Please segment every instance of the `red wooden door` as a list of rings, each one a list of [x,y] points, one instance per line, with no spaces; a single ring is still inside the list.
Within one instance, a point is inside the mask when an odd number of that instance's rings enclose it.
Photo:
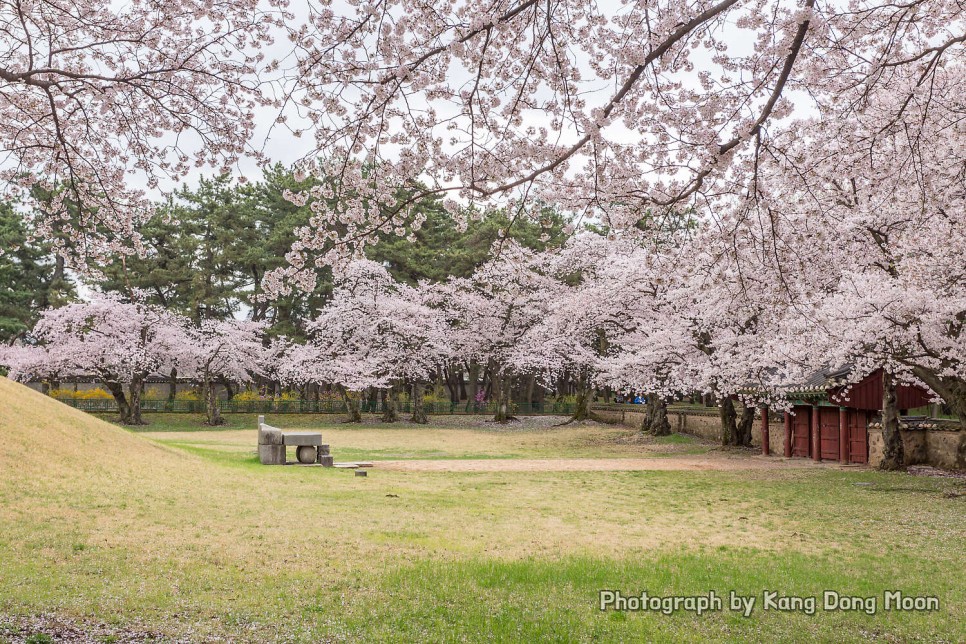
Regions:
[[[839,448],[840,442],[840,431],[839,412],[838,408],[832,407],[821,407],[819,416],[820,432],[820,452],[822,460],[839,460],[840,456]]]
[[[860,463],[864,464],[868,462],[868,435],[867,431],[868,411],[850,410],[848,415],[849,433],[849,463]]]
[[[807,458],[810,454],[810,426],[811,408],[807,406],[796,406],[793,411],[796,412],[792,418],[793,441],[792,439],[792,456]]]

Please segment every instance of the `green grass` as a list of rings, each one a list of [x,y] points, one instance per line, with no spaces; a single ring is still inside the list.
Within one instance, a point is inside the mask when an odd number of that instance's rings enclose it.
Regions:
[[[136,619],[178,631],[186,622],[203,631],[260,639],[281,632],[294,639],[431,640],[491,639],[495,641],[778,640],[851,641],[872,637],[892,640],[961,641],[966,595],[962,582],[963,500],[944,497],[944,492],[963,487],[953,482],[865,472],[759,473],[749,478],[720,472],[543,473],[528,480],[509,474],[399,474],[375,471],[364,485],[340,472],[283,467],[280,476],[307,483],[298,507],[263,517],[240,498],[234,514],[153,527],[149,533],[179,535],[177,548],[152,543],[150,555],[138,552],[144,544],[104,547],[65,522],[28,518],[0,543],[6,565],[0,592],[2,611],[31,612],[55,606],[67,615],[105,620],[120,626]],[[829,588],[853,595],[881,597],[885,588],[939,596],[944,604],[941,613],[822,613],[814,615],[757,611],[748,619],[727,610],[700,616],[599,612],[596,595],[601,588],[656,595],[735,591],[760,598],[763,590],[814,596]],[[314,537],[296,546],[284,539],[287,555],[263,568],[250,556],[233,556],[225,541],[253,539],[262,556],[271,551],[271,531],[242,528],[282,520]],[[549,548],[544,525],[559,520],[572,531],[600,532],[599,544]],[[570,508],[560,495],[568,489],[585,491],[572,497],[601,507]],[[156,507],[134,493],[131,499],[149,523]],[[712,507],[723,513],[711,529],[697,518]],[[370,554],[360,561],[356,547]],[[229,534],[210,532],[216,525]]]
[[[311,415],[279,415],[266,421],[284,429],[319,430],[338,461],[434,459],[439,460],[462,459],[570,458],[658,457],[683,454],[707,454],[714,446],[690,436],[677,434],[634,442],[635,430],[619,426],[533,426],[514,424],[504,426],[492,423],[483,423],[470,427],[344,424],[329,416]],[[225,462],[252,460],[255,453],[255,430],[250,415],[230,419],[227,426],[212,428],[201,425],[201,418],[178,414],[157,414],[150,417],[151,425],[136,428],[137,432],[161,443],[198,453],[210,452],[211,458]]]
[[[835,642],[877,637],[898,640],[962,640],[965,594],[962,582],[964,501],[943,496],[956,483],[866,472],[811,472],[792,475],[759,474],[748,479],[721,472],[545,473],[524,480],[512,474],[398,474],[375,471],[364,487],[341,472],[283,468],[279,476],[307,484],[298,506],[261,517],[239,497],[234,513],[153,524],[149,555],[139,551],[143,544],[101,546],[86,528],[40,516],[24,517],[0,543],[5,572],[0,587],[1,611],[30,612],[55,608],[68,615],[122,624],[145,621],[177,632],[182,625],[257,639],[282,631],[294,639],[455,640],[480,636],[497,641],[568,641],[648,639],[758,641],[790,638]],[[886,588],[939,596],[944,604],[941,613],[820,613],[814,617],[796,613],[756,612],[748,619],[727,611],[702,616],[602,613],[595,607],[600,588],[656,595],[735,591],[759,597],[765,589],[815,596],[828,587],[847,594],[880,596]],[[314,537],[298,544],[282,538],[285,555],[261,568],[257,560],[271,552],[272,530],[251,527],[283,521]],[[544,532],[547,522],[562,521],[570,531],[601,532],[600,546],[587,542],[557,550]],[[595,493],[582,501],[600,506],[569,508],[561,493],[590,486]],[[133,492],[129,502],[150,525],[158,504]],[[237,556],[225,541],[255,539],[257,555]],[[711,531],[697,517],[712,507],[723,513]],[[451,532],[460,524],[472,524],[476,530]],[[359,561],[355,548],[371,554],[371,559]],[[165,534],[179,537],[170,547],[163,544]],[[95,510],[76,498],[74,509]],[[33,500],[38,510],[54,500]],[[211,458],[209,467],[220,468],[225,463]],[[556,499],[531,504],[525,498]]]
[[[44,634],[18,631],[2,617],[51,613],[80,624],[104,622],[120,634],[131,627],[194,640],[210,636],[242,641],[825,641],[966,641],[966,552],[966,483],[960,480],[827,468],[727,471],[522,472],[408,472],[373,469],[365,480],[338,469],[258,466],[246,431],[186,432],[185,425],[152,417],[150,440],[165,449],[137,447],[146,441],[133,435],[113,452],[78,452],[69,459],[28,458],[28,465],[0,469],[0,639]],[[397,429],[359,430],[330,426],[327,433],[346,442],[338,457],[488,458],[583,455],[640,456],[643,449],[688,449],[702,445],[682,436],[663,437],[648,447],[626,442],[627,432],[618,428],[576,427],[518,433],[484,430]],[[814,596],[826,589],[881,599],[885,589],[939,596],[940,612],[818,612],[815,616],[760,610],[762,591]],[[657,595],[737,592],[758,597],[759,606],[748,619],[727,609],[703,615],[603,612],[596,608],[600,589]]]
[[[687,434],[674,433],[666,436],[655,437],[655,442],[662,444],[682,444],[693,445],[696,441],[695,437]]]

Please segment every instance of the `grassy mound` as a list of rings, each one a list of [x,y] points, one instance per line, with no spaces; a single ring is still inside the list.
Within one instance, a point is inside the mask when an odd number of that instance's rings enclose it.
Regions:
[[[185,457],[113,425],[6,378],[0,378],[0,472],[6,473],[3,478],[29,479],[35,477],[51,478],[61,474],[75,478],[80,473],[93,473],[97,471],[144,474],[145,470],[156,471],[159,466],[183,465]]]

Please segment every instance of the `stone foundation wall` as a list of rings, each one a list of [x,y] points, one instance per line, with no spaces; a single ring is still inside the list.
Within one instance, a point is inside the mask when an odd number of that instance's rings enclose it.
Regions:
[[[966,432],[958,423],[928,420],[927,427],[909,427],[901,430],[906,465],[922,464],[950,470],[966,470]],[[717,409],[706,411],[669,411],[668,415],[673,431],[694,435],[717,443],[721,442],[721,428]],[[593,408],[594,417],[603,422],[622,425],[639,429],[644,418],[643,408],[637,407],[616,408],[612,407]],[[784,419],[781,413],[771,413],[769,420],[769,446],[771,454],[782,457],[784,448]],[[869,467],[877,467],[881,463],[884,445],[881,430],[873,425],[868,428],[869,452]],[[761,422],[758,414],[752,429],[752,445],[759,448],[761,444]],[[909,420],[909,426],[917,421]]]
[[[966,470],[966,432],[953,423],[932,428],[913,428],[899,430],[903,441],[904,460],[907,465],[915,465],[922,464],[950,470]],[[884,443],[881,427],[869,427],[869,466],[876,467],[883,461]]]
[[[718,443],[722,440],[720,420],[717,409],[710,409],[706,411],[668,411],[668,418],[673,431],[697,436]],[[637,429],[641,427],[644,417],[644,409],[628,408],[593,408],[594,417],[602,422],[619,424]],[[769,448],[772,454],[782,455],[783,451],[784,420],[779,414],[777,421],[772,414],[769,419]],[[761,425],[760,414],[756,414],[756,418],[752,428],[752,446],[761,447]]]

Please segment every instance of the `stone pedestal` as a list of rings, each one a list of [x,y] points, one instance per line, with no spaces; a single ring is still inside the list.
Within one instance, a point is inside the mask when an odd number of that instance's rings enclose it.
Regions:
[[[286,462],[286,449],[284,445],[258,445],[258,451],[260,463],[264,465],[284,465]]]

